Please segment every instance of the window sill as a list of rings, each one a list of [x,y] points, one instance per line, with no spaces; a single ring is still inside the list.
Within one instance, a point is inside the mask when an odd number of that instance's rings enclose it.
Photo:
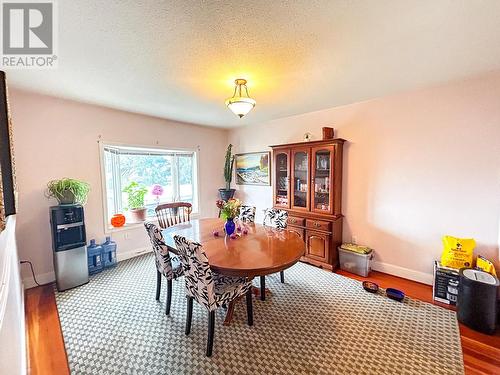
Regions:
[[[135,230],[140,228],[144,228],[144,222],[137,222],[133,223],[126,223],[124,226],[116,228],[111,226],[106,226],[104,232],[106,234],[110,234],[119,232]],[[158,219],[155,217],[150,217],[145,220],[155,223],[157,226],[158,224]],[[200,218],[200,213],[195,213],[197,214],[191,214],[191,219],[196,219]]]

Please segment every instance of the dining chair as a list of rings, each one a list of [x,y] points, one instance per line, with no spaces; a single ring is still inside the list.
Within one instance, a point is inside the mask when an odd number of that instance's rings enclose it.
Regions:
[[[285,210],[283,210],[272,208],[265,210],[264,218],[263,223],[264,226],[270,226],[279,229],[285,229],[287,226],[288,212]],[[260,276],[260,298],[263,302],[265,299],[265,276]],[[284,271],[280,271],[280,279],[281,283],[285,283],[284,276]]]
[[[172,280],[177,278],[183,275],[183,269],[180,260],[176,257],[171,257],[167,246],[164,241],[163,235],[157,226],[151,222],[145,222],[144,225],[149,236],[155,257],[157,273],[156,299],[158,302],[160,296],[162,276],[167,279],[166,315],[170,314],[172,295]]]
[[[288,212],[285,210],[277,209],[273,208],[265,209],[263,224],[269,226],[279,229],[285,229],[287,226]]]
[[[249,327],[253,325],[252,287],[252,282],[246,278],[234,278],[215,273],[210,268],[209,262],[202,245],[196,242],[189,240],[182,236],[174,235],[174,239],[184,271],[187,300],[187,316],[186,321],[185,334],[189,335],[191,328],[193,305],[193,299],[208,310],[208,334],[206,352],[206,356],[210,357],[212,355],[215,327],[215,313],[216,309],[225,304],[229,304],[234,299],[246,295],[247,311],[247,319]]]
[[[172,202],[174,203],[169,203],[158,205],[155,210],[158,220],[160,227],[164,229],[173,225],[180,224],[180,223],[190,221],[190,215],[192,211],[192,204],[187,202]]]
[[[252,223],[255,222],[255,218],[256,208],[255,206],[245,205],[241,205],[240,210],[239,219],[244,222]]]

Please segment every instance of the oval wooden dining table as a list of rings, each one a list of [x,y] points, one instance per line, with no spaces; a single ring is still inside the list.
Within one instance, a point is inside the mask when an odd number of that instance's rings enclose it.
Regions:
[[[238,238],[232,239],[224,234],[224,220],[216,218],[207,218],[205,219],[193,219],[188,222],[168,227],[162,231],[165,242],[173,253],[177,253],[173,236],[179,235],[201,244],[208,258],[211,269],[215,272],[228,276],[253,278],[279,272],[288,268],[298,262],[305,251],[305,243],[295,232],[287,230],[280,230],[254,223],[237,222],[237,227],[241,226],[241,231],[235,232]],[[231,304],[228,308],[225,324],[230,322],[235,304]],[[214,231],[219,231],[219,236],[214,236]]]

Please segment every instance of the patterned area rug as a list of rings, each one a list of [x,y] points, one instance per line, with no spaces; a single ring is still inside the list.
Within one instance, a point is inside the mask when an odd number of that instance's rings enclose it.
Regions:
[[[270,275],[266,281],[273,294],[264,301],[254,300],[254,327],[247,326],[244,298],[237,306],[231,326],[222,326],[225,310],[221,309],[217,312],[213,358],[205,357],[207,325],[207,312],[195,302],[190,336],[184,336],[186,305],[183,279],[174,281],[171,317],[164,314],[166,286],[164,281],[160,303],[155,300],[156,273],[152,253],[119,263],[115,268],[92,277],[90,283],[76,289],[55,294],[70,367],[72,374],[413,374],[463,374],[463,363],[458,326],[454,312],[408,298],[401,304],[380,295],[372,295],[364,291],[359,282],[305,264],[299,263],[285,272],[286,284],[280,284],[278,275]]]

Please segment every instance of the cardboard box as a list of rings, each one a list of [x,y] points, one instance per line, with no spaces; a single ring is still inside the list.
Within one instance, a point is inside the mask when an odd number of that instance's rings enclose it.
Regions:
[[[459,275],[459,270],[454,268],[444,267],[436,260],[434,263],[433,300],[443,303],[451,305],[456,305],[458,295]]]

